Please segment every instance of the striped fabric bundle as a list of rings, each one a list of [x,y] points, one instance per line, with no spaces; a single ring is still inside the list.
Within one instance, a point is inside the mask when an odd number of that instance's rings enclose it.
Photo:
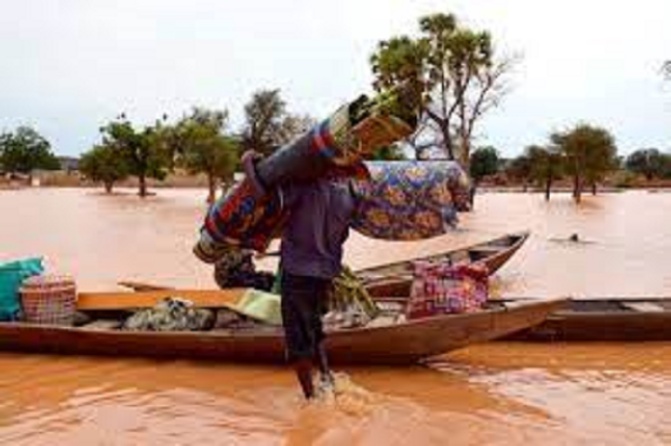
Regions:
[[[261,252],[265,251],[273,238],[279,234],[288,215],[282,208],[281,197],[277,192],[259,197],[254,191],[252,183],[246,179],[232,188],[228,194],[213,205],[207,214],[200,232],[200,238],[194,249],[196,256],[207,263],[213,263],[225,256],[229,252],[241,249],[250,249]]]

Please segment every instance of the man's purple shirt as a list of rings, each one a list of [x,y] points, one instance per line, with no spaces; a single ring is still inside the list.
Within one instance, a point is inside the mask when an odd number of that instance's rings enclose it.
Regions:
[[[355,208],[355,200],[348,182],[336,182],[328,180],[319,180],[315,182],[287,184],[281,188],[283,204],[289,210],[290,216],[282,236],[281,253],[281,266],[284,271],[294,275],[327,278],[333,278],[340,273],[343,254],[343,245],[349,234],[349,228]]]

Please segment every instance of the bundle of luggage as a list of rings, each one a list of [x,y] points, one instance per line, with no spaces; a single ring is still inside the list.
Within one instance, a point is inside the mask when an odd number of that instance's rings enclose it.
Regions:
[[[248,151],[241,160],[246,178],[212,206],[204,220],[199,239],[194,248],[195,255],[204,262],[214,263],[232,249],[248,249],[264,252],[272,239],[278,236],[287,220],[287,210],[283,207],[281,189],[286,183],[314,181],[320,177],[352,182],[358,204],[352,228],[370,237],[391,240],[419,240],[443,234],[456,224],[457,211],[467,210],[470,202],[470,179],[456,162],[444,161],[422,162],[413,161],[385,162],[365,161],[379,148],[388,146],[412,134],[416,129],[419,109],[404,85],[393,91],[380,93],[374,98],[362,97],[337,109],[331,116],[300,137],[265,158]]]
[[[0,321],[19,321],[38,324],[65,325],[73,325],[76,311],[76,285],[71,277],[62,275],[44,274],[43,258],[29,258],[0,264]]]
[[[214,312],[208,309],[194,307],[191,301],[177,297],[168,297],[151,308],[140,310],[125,320],[121,329],[139,331],[190,331],[207,330],[213,328],[215,321],[215,316]]]
[[[451,265],[443,263],[416,262],[413,264],[414,270],[414,278],[409,302],[406,311],[407,318],[411,319],[443,314],[472,312],[481,309],[488,299],[488,270],[486,265],[479,263]]]

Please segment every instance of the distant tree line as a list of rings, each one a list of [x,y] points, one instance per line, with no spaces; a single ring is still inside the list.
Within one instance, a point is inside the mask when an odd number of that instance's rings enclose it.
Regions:
[[[80,170],[93,181],[103,183],[107,191],[111,192],[115,183],[133,175],[138,179],[140,197],[147,196],[147,178],[163,180],[170,171],[180,168],[190,174],[203,174],[207,177],[208,189],[208,202],[214,202],[219,187],[229,185],[238,166],[240,154],[245,150],[252,149],[267,155],[309,129],[316,122],[311,117],[289,114],[278,90],[261,90],[256,92],[245,106],[245,122],[237,134],[229,129],[229,115],[227,110],[212,110],[196,107],[174,122],[169,122],[165,115],[150,125],[137,127],[123,114],[100,129],[101,141],[81,157]]]
[[[655,148],[639,149],[631,154],[624,160],[624,167],[631,172],[642,175],[649,181],[657,179],[671,179],[671,152],[665,153]]]
[[[618,157],[614,138],[607,130],[586,124],[580,124],[569,130],[551,134],[547,143],[540,145],[532,145],[526,148],[521,155],[509,160],[502,160],[494,147],[477,148],[471,155],[470,172],[476,185],[488,176],[503,174],[507,179],[522,184],[525,191],[531,184],[544,190],[546,199],[549,200],[553,184],[560,180],[569,181],[572,186],[573,196],[576,202],[580,202],[582,192],[587,189],[596,194],[598,184],[603,182],[606,176],[613,171],[620,170],[643,176],[649,181],[657,179],[671,179],[671,153],[665,153],[653,148],[636,150],[624,158]]]
[[[138,179],[140,197],[148,196],[148,179],[164,180],[169,172],[181,169],[189,174],[205,174],[208,185],[208,202],[214,201],[217,189],[231,184],[241,153],[246,150],[255,150],[267,156],[314,126],[317,121],[309,116],[289,113],[278,89],[256,91],[245,107],[245,121],[237,133],[229,129],[229,115],[227,110],[211,110],[196,107],[172,123],[165,115],[150,125],[137,126],[123,113],[100,128],[100,141],[80,157],[79,170],[93,182],[101,183],[109,194],[116,184],[132,176]],[[15,130],[0,133],[0,172],[30,175],[35,169],[58,170],[60,166],[48,140],[31,127],[21,126]],[[371,158],[391,160],[402,159],[406,156],[399,145],[379,148]]]

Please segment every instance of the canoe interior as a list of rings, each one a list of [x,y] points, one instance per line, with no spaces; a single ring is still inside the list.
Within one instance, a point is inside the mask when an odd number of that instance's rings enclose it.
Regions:
[[[436,255],[423,257],[421,260],[451,264],[462,263],[482,262],[486,264],[491,275],[503,266],[520,248],[529,237],[528,231],[504,236],[469,247]],[[375,299],[390,296],[409,296],[412,283],[412,261],[420,259],[414,259],[401,262],[362,270],[357,273],[363,280],[370,295]]]
[[[77,300],[77,309],[84,312],[89,311],[121,310],[153,307],[165,298],[178,296],[189,300],[199,307],[218,308],[237,302],[246,290],[242,288],[232,288],[220,290],[158,289],[154,286],[154,289],[144,291],[128,292],[79,292]]]
[[[671,341],[671,298],[625,298],[577,299],[569,301],[563,309],[553,313],[541,324],[510,336],[510,339],[532,341],[599,341],[627,342],[632,341]]]
[[[407,274],[412,272],[411,261],[421,260],[433,262],[446,262],[451,263],[485,261],[490,267],[492,273],[502,265],[492,260],[502,254],[513,250],[513,254],[529,237],[529,232],[521,232],[507,235],[500,237],[471,246],[449,251],[442,253],[372,267],[359,270],[357,273],[361,278],[392,276],[401,274]]]

